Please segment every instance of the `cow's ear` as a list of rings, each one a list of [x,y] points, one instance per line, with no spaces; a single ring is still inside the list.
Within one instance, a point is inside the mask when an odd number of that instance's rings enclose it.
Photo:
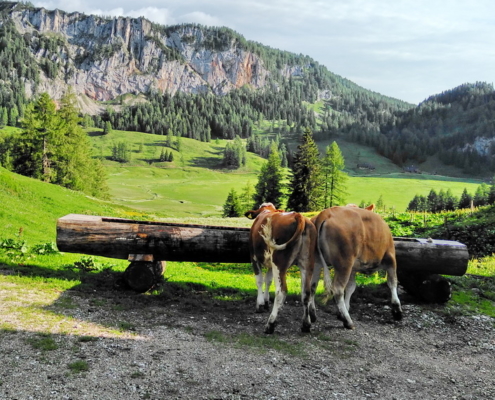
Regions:
[[[248,211],[244,214],[246,218],[247,217],[249,219],[253,219],[255,214],[255,211],[253,210],[249,210],[251,211]]]

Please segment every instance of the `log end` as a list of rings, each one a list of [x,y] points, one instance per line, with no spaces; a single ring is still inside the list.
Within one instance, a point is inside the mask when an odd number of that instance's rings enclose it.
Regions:
[[[138,261],[132,261],[125,271],[123,277],[126,284],[133,290],[139,293],[144,293],[154,288],[160,281],[165,269],[165,262],[163,261],[148,262]]]
[[[421,273],[407,273],[403,272],[398,274],[399,283],[403,286],[406,292],[422,301],[429,303],[446,303],[452,297],[452,290],[450,281],[444,277],[437,274]]]

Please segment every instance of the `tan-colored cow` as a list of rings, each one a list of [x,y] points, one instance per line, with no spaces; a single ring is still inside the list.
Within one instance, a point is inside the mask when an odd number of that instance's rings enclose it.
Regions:
[[[316,227],[318,235],[313,282],[313,286],[318,281],[321,269],[323,266],[326,291],[332,293],[338,310],[338,317],[342,319],[346,328],[354,329],[354,324],[349,314],[350,304],[350,299],[356,287],[355,278],[356,272],[370,273],[383,268],[387,271],[387,282],[391,291],[392,303],[392,312],[394,319],[398,320],[402,319],[402,309],[397,293],[397,279],[395,249],[392,235],[386,222],[377,214],[369,210],[351,206],[337,206],[326,209],[311,219]],[[326,266],[332,266],[335,272],[333,281],[331,281]]]
[[[298,265],[301,273],[301,298],[304,310],[301,330],[309,333],[311,325],[316,319],[314,297],[316,283],[312,286],[312,282],[316,241],[316,229],[312,222],[307,218],[296,212],[284,212],[276,209],[272,203],[263,203],[258,210],[252,210],[245,213],[247,218],[255,218],[250,231],[249,246],[252,266],[255,274],[258,292],[256,304],[256,311],[261,312],[269,306],[269,292],[272,280],[275,280],[276,291],[273,307],[265,328],[265,333],[273,333],[277,322],[277,316],[285,301],[287,293],[286,272],[293,265]],[[263,266],[267,269],[264,280],[262,270]],[[263,280],[265,284],[265,291],[263,291]]]

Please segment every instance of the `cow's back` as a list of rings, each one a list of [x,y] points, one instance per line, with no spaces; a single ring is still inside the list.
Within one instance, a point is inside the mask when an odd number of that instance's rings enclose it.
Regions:
[[[354,211],[360,215],[362,221],[365,234],[365,238],[363,250],[366,254],[362,255],[366,258],[377,258],[382,259],[386,252],[387,254],[395,256],[395,248],[392,235],[388,225],[381,216],[373,212],[363,209],[355,209]]]
[[[354,207],[335,206],[323,211],[318,216],[313,219],[319,236],[319,242],[320,246],[327,246],[327,251],[323,252],[328,258],[326,262],[333,265],[335,261],[335,257],[342,259],[358,259],[365,268],[369,264],[375,264],[380,262],[386,254],[395,256],[393,239],[388,226],[382,218],[377,214],[371,211]]]

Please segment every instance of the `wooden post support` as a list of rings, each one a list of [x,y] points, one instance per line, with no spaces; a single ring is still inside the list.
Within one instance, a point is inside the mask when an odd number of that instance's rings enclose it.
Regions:
[[[143,293],[153,288],[159,283],[166,268],[166,261],[154,260],[154,256],[151,254],[129,254],[127,259],[131,262],[124,273],[123,278],[126,285],[136,292]]]

